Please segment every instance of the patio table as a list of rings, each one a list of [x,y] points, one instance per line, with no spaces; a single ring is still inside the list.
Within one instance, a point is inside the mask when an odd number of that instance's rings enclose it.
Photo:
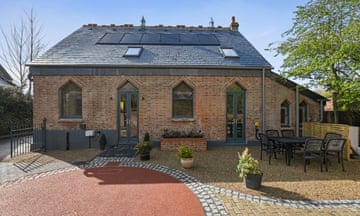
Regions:
[[[271,141],[276,142],[285,146],[285,161],[286,165],[290,166],[291,162],[291,158],[293,157],[293,153],[292,148],[293,150],[294,145],[299,144],[305,144],[306,140],[313,137],[303,137],[295,136],[293,137],[269,137],[268,139]]]

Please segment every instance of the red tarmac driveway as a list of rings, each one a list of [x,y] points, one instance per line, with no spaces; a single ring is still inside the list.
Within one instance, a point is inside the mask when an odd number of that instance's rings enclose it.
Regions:
[[[196,196],[183,183],[172,177],[159,172],[141,168],[127,167],[118,167],[119,163],[109,163],[107,166],[99,168],[93,168],[68,172],[40,178],[0,189],[0,215],[92,215],[183,215],[205,215],[202,207]]]

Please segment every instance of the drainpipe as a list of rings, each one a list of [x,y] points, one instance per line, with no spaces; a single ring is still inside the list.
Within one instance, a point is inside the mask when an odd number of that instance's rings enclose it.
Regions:
[[[324,108],[323,105],[324,99],[320,99],[319,101],[320,105],[319,110],[320,108],[320,117],[319,121],[320,123],[323,122],[323,112]]]
[[[265,129],[265,68],[263,68],[262,71],[262,87],[261,104],[261,129],[263,133]]]
[[[296,123],[296,127],[295,125],[296,131],[296,136],[299,136],[299,87],[297,84],[295,92],[295,107]]]

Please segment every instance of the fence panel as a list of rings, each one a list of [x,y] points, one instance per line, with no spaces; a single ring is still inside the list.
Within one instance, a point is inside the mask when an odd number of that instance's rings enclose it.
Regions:
[[[341,124],[324,123],[314,122],[303,122],[303,126],[304,136],[310,136],[320,138],[324,138],[324,135],[328,132],[335,132],[340,134],[345,138],[347,139],[346,145],[344,149],[345,149],[345,158],[350,161],[351,145],[351,141],[349,137],[349,125]]]

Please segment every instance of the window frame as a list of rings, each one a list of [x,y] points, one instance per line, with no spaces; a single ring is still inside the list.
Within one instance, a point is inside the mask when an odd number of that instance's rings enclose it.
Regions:
[[[60,103],[60,118],[63,119],[82,119],[82,113],[83,115],[82,107],[83,109],[82,102],[82,88],[78,85],[71,81],[65,84],[59,89]],[[65,94],[65,90],[72,85],[79,89],[80,95],[77,95],[77,97],[80,96],[80,103],[81,105],[80,110],[80,114],[75,114],[65,115]],[[76,101],[72,103],[77,103]]]
[[[139,57],[141,55],[143,48],[144,47],[127,47],[127,49],[124,54],[123,56],[126,57]],[[136,50],[138,51],[135,51]]]
[[[288,101],[284,101],[281,105],[280,112],[280,123],[281,127],[286,128],[292,127],[291,126],[291,124],[290,119],[291,121],[290,115],[291,117],[290,112],[290,105]],[[283,112],[284,110],[284,114],[283,116]],[[283,118],[284,115],[284,120]]]
[[[190,119],[194,118],[194,89],[190,86],[184,82],[182,82],[176,86],[172,89],[172,118],[175,119]],[[175,112],[175,101],[187,101],[191,102],[191,115],[176,115]],[[189,88],[189,89],[191,93],[191,99],[179,99],[181,98],[176,99],[175,96],[176,98],[175,92],[176,94],[176,89],[182,85],[184,85]]]
[[[241,57],[239,55],[234,48],[230,47],[221,47],[220,50],[224,58],[237,58]]]

